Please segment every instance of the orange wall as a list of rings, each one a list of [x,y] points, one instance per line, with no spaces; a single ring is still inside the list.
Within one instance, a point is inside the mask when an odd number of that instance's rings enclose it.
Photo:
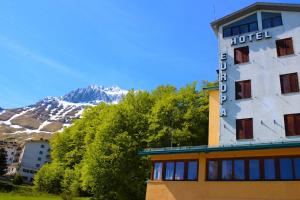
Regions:
[[[259,181],[255,182],[247,181],[209,182],[205,181],[205,164],[206,158],[214,158],[239,157],[264,156],[293,155],[297,154],[300,155],[300,148],[288,148],[284,149],[262,150],[242,151],[228,152],[204,153],[184,154],[162,155],[151,156],[151,160],[165,160],[188,159],[199,159],[199,180],[195,182],[183,181],[148,181],[147,188],[146,200],[224,200],[238,200],[236,199],[245,200],[293,200],[300,199],[300,181]]]
[[[219,113],[220,108],[219,105],[219,91],[217,90],[213,90],[209,91],[209,134],[208,145],[211,146],[218,146],[219,144],[219,132],[220,128]]]

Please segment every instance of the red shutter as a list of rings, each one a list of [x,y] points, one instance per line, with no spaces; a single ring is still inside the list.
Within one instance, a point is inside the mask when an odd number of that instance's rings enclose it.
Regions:
[[[286,135],[289,136],[293,136],[294,134],[294,119],[293,115],[286,115],[285,117]]]
[[[298,92],[299,90],[298,75],[297,73],[294,73],[289,75],[290,88],[290,92]]]
[[[241,99],[242,97],[242,87],[241,82],[236,82],[235,85],[236,86],[235,91],[236,95],[236,99]]]
[[[293,45],[292,38],[289,38],[284,40],[285,43],[286,55],[294,54]]]
[[[243,90],[244,96],[243,94],[244,98],[251,98],[251,82],[249,79],[248,81],[244,81],[243,86]]]
[[[295,133],[294,131],[295,135],[300,135],[300,114],[296,114],[295,117],[294,121]]]
[[[249,62],[249,48],[248,47],[244,47],[240,50],[242,50],[243,58],[242,62],[245,63],[245,62]]]
[[[291,89],[290,86],[289,76],[285,75],[281,75],[280,77],[281,81],[280,79],[281,83],[281,90],[283,94],[285,93],[289,93]]]
[[[239,49],[235,49],[235,53],[234,57],[235,63],[236,64],[242,63],[243,57],[242,53]]]
[[[246,119],[244,120],[245,128],[244,126],[245,132],[245,138],[248,139],[252,139],[253,137],[253,124],[252,119]]]

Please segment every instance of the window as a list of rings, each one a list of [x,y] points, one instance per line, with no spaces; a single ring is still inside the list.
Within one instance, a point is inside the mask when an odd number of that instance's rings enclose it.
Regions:
[[[152,180],[163,180],[161,179],[168,181],[184,181],[182,180],[189,181],[194,181],[198,180],[198,160],[180,160],[178,161],[154,161],[153,164]]]
[[[42,144],[41,147],[42,148],[46,147]]]
[[[276,42],[277,53],[278,57],[283,56],[294,54],[293,45],[293,43],[292,38],[288,38],[284,39],[278,40]]]
[[[42,155],[43,153],[43,151],[39,151],[39,154]]]
[[[253,139],[253,122],[252,118],[248,118],[246,119],[237,119],[236,122],[236,138],[237,140],[244,139]]]
[[[210,180],[218,180],[219,175],[218,171],[219,173],[218,166],[219,166],[218,162],[219,164],[218,160],[209,160],[208,163],[208,172],[207,179]]]
[[[190,180],[197,180],[198,172],[198,161],[189,161],[188,164],[188,172],[187,179]]]
[[[290,73],[292,74],[288,74],[280,75],[281,90],[282,94],[290,93],[295,92],[299,92],[299,91],[298,74],[296,73]]]
[[[153,180],[161,180],[162,178],[162,171],[163,163],[161,162],[155,162],[154,165]]]
[[[41,161],[41,157],[37,157],[39,158],[36,160]]]
[[[245,178],[245,161],[243,160],[234,160],[234,179],[237,180],[244,180]]]
[[[239,81],[235,82],[235,94],[236,100],[242,99],[251,98],[251,80],[247,80],[243,81]]]
[[[249,62],[249,47],[247,46],[243,47],[235,48],[234,51],[234,64],[239,64]]]
[[[292,180],[293,178],[293,166],[292,159],[290,158],[281,158],[280,161],[280,179],[283,180]]]
[[[175,180],[184,180],[184,167],[185,163],[182,161],[178,161],[180,162],[176,162],[176,169],[175,176]]]
[[[257,14],[256,13],[252,15],[251,15],[226,26],[223,29],[223,37],[228,37],[232,36],[246,33],[256,31],[258,30]]]
[[[252,158],[242,158],[228,159],[230,158],[222,159],[207,159],[206,180],[211,181],[276,181],[278,180],[283,181],[296,180],[300,180],[300,156],[295,157],[295,156],[290,157],[286,157],[280,156],[281,157],[276,157],[258,158],[260,157]]]
[[[39,168],[40,166],[40,164],[36,164],[36,167]]]
[[[164,180],[173,180],[174,176],[174,162],[166,162],[165,167],[165,175]]]
[[[261,179],[260,172],[260,161],[257,159],[253,159],[249,160],[249,180],[259,180]]]
[[[265,159],[264,162],[264,169],[265,179],[268,180],[275,180],[276,178],[275,164],[275,160],[273,159]]]
[[[300,113],[296,114],[290,114],[284,115],[285,126],[286,136],[293,136],[300,135]]]
[[[296,180],[300,180],[300,158],[295,158],[293,159],[294,163],[293,162],[294,166],[294,170],[295,178]]]
[[[232,178],[232,160],[223,160],[222,163],[222,180],[231,180]]]
[[[281,13],[273,13],[267,12],[263,12],[261,13],[262,17],[262,23],[263,29],[265,29],[273,27],[279,26],[283,24],[282,22],[282,18]]]

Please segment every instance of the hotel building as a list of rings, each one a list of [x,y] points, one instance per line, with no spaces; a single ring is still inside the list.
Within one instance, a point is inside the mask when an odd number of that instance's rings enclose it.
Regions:
[[[210,23],[218,39],[219,77],[219,86],[207,88],[209,95],[209,137],[208,146],[150,149],[146,149],[139,154],[148,155],[152,161],[153,167],[150,179],[147,184],[146,200],[169,200],[200,199],[206,200],[229,199],[249,199],[253,200],[268,199],[300,199],[300,96],[299,85],[300,63],[300,4],[256,3]]]

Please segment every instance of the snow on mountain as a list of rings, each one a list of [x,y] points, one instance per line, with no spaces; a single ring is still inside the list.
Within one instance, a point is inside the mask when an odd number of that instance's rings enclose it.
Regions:
[[[21,138],[23,139],[33,135],[42,136],[48,135],[49,136],[54,132],[60,131],[65,127],[69,127],[73,120],[80,117],[85,107],[90,106],[94,106],[102,102],[109,103],[117,103],[126,95],[128,91],[117,87],[110,87],[106,88],[102,86],[90,85],[89,87],[76,89],[65,95],[60,97],[47,97],[35,104],[23,108],[11,109],[0,109],[0,139],[10,137]]]

